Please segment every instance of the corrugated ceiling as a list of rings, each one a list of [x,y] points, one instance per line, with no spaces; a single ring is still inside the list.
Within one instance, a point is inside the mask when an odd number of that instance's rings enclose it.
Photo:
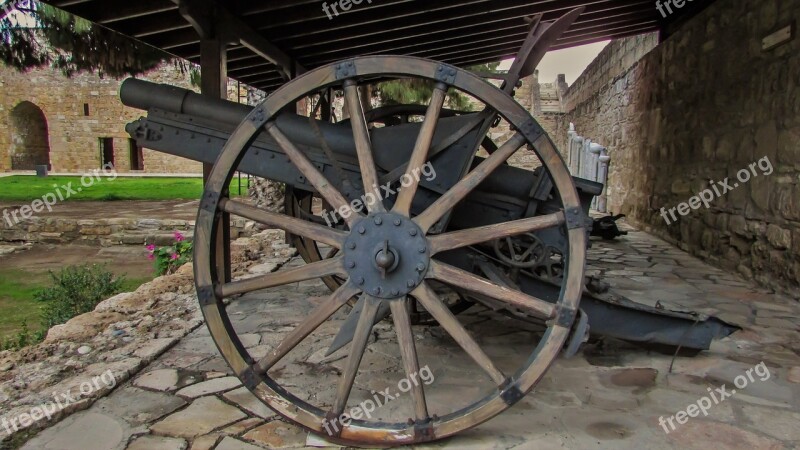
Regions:
[[[425,57],[460,66],[496,61],[513,56],[520,47],[527,32],[526,17],[544,12],[544,21],[553,20],[575,7],[586,6],[585,12],[556,45],[557,49],[666,29],[696,11],[687,7],[665,18],[657,11],[653,0],[363,0],[357,5],[351,2],[349,11],[334,15],[331,0],[234,0],[219,3],[235,17],[298,63],[309,69],[331,62],[357,56],[377,54],[398,54]],[[193,62],[200,62],[200,37],[173,0],[48,0],[47,3]],[[230,77],[270,92],[285,81],[277,67],[243,45],[233,44],[228,47],[228,73]],[[328,5],[328,14],[323,9],[323,4]]]

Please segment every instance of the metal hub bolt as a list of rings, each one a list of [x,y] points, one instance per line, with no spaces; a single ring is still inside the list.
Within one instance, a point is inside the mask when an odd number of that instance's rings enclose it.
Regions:
[[[349,235],[344,244],[343,249],[346,270],[350,278],[366,292],[376,297],[388,300],[402,298],[417,287],[424,279],[429,265],[429,246],[424,233],[412,220],[401,215],[389,212],[381,212],[369,216],[359,221],[353,228],[354,232]]]

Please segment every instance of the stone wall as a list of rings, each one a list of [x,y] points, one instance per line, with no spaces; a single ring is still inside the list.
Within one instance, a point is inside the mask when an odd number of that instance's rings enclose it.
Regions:
[[[174,233],[179,231],[191,240],[194,232],[195,220],[180,220],[141,218],[137,219],[121,218],[97,219],[85,220],[69,218],[53,218],[34,217],[12,224],[0,220],[0,243],[76,244],[108,247],[119,245],[137,245],[154,244],[160,246],[170,245],[175,242]],[[231,239],[250,236],[259,230],[254,222],[236,217],[231,220]]]
[[[57,71],[47,68],[21,73],[0,63],[0,166],[0,172],[12,170],[12,158],[26,160],[20,150],[23,136],[30,141],[46,142],[49,138],[51,171],[78,173],[99,168],[103,165],[102,138],[109,138],[113,147],[114,163],[119,172],[131,171],[131,142],[124,125],[143,115],[143,111],[123,106],[119,99],[120,80],[86,73],[78,74],[69,79]],[[142,153],[144,173],[202,173],[202,164],[182,158],[145,149]],[[26,129],[20,127],[14,113],[20,105],[33,105],[44,113],[48,136],[33,137]],[[166,64],[142,76],[146,80],[192,89],[188,74],[171,63]],[[229,82],[228,97],[236,102],[238,84]],[[238,90],[243,101],[247,101],[248,90],[243,86]]]
[[[567,86],[564,75],[559,75],[553,83],[540,83],[537,70],[533,75],[522,79],[522,85],[516,89],[514,97],[520,105],[530,112],[554,141],[561,131],[563,113],[562,108],[561,96],[566,92]],[[541,162],[533,152],[521,149],[508,160],[511,165],[531,170],[541,166]],[[499,144],[510,138],[513,134],[510,130],[507,122],[501,121],[498,126],[491,130],[492,139]]]
[[[566,112],[562,125],[574,122],[578,133],[608,147],[610,155],[609,206],[612,211],[626,214],[633,222],[703,258],[763,284],[797,294],[800,286],[800,52],[799,38],[770,50],[762,51],[761,39],[800,17],[800,0],[718,0],[647,54],[655,39],[654,35],[617,41],[608,47],[567,92],[565,98]],[[700,207],[668,224],[662,216],[661,208],[673,208],[726,177],[733,186],[739,171],[766,157],[775,170],[770,176],[756,168],[758,176],[713,200],[709,209]],[[564,149],[566,133],[559,133],[559,142]]]
[[[610,169],[613,173],[622,168],[617,153],[634,154],[639,143],[633,136],[638,136],[641,132],[641,114],[633,94],[634,89],[630,85],[630,74],[635,72],[638,62],[659,44],[657,32],[613,41],[606,46],[575,82],[564,91],[562,99],[564,113],[557,118],[558,123],[553,126],[554,131],[550,135],[567,160],[569,123],[574,123],[578,134],[608,148],[613,153]],[[632,195],[617,184],[619,176],[610,176],[607,192],[611,207],[618,209],[626,195]]]

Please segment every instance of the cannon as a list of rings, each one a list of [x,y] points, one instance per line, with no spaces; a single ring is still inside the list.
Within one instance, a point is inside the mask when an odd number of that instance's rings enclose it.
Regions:
[[[128,125],[127,131],[140,146],[211,164],[196,220],[194,266],[197,295],[214,342],[234,372],[259,399],[286,418],[334,442],[388,446],[419,443],[447,437],[477,425],[503,412],[531,390],[559,354],[573,355],[589,335],[607,336],[645,345],[693,351],[707,349],[712,339],[726,336],[737,329],[713,317],[648,307],[618,296],[584,273],[590,230],[589,205],[603,186],[572,176],[546,132],[513,97],[519,81],[532,73],[547,50],[582,12],[580,8],[549,24],[532,17],[529,33],[508,73],[477,73],[438,62],[406,56],[365,56],[320,67],[286,83],[255,108],[210,98],[183,89],[132,79],[125,81],[120,93],[123,104],[147,111],[148,115]],[[421,371],[412,324],[438,324],[477,364],[494,386],[481,397],[444,415],[431,414],[424,386],[415,383],[410,392],[412,408],[407,420],[391,422],[349,418],[333,428],[326,425],[343,417],[373,326],[386,318],[393,324],[405,373],[411,376]],[[242,344],[226,311],[227,298],[319,278],[332,293],[261,358],[254,358]],[[331,404],[315,405],[301,398],[279,383],[272,370],[298,345],[343,307],[350,309],[327,354],[350,345]],[[286,231],[306,264],[247,279],[230,279],[225,263],[229,250],[221,233],[230,214]],[[526,361],[514,371],[502,370],[481,348],[456,316],[477,303],[537,328],[539,337]],[[433,87],[429,105],[394,105],[365,111],[360,90],[365,85],[395,79],[421,79]],[[287,201],[284,213],[271,212],[229,197],[226,188],[237,171],[286,184]],[[453,89],[469,96],[480,106],[474,111],[458,111],[444,107]],[[506,163],[519,151],[532,152],[540,167],[528,171]],[[337,94],[343,98],[349,118],[337,121],[329,112]],[[503,121],[510,131],[495,142],[491,131]],[[297,102],[304,98],[317,106],[298,113]]]

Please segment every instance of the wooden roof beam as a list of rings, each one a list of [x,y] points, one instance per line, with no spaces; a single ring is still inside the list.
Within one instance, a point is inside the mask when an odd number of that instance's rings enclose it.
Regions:
[[[234,15],[217,3],[211,0],[171,0],[180,7],[181,15],[189,21],[202,37],[206,37],[209,32],[221,34],[227,41],[239,43],[257,55],[279,67],[286,78],[290,79],[307,71],[304,67],[291,58],[282,50],[257,32],[240,18]]]

